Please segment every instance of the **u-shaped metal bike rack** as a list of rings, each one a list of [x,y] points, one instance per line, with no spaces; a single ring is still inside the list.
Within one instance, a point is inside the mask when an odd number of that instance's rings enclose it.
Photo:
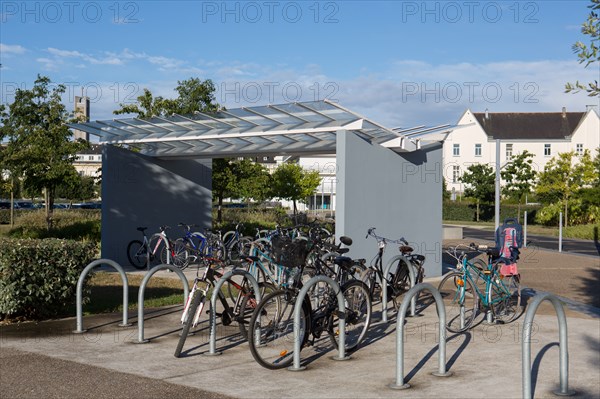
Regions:
[[[410,301],[421,291],[429,291],[434,298],[439,319],[439,338],[438,371],[431,374],[435,376],[442,377],[450,377],[453,373],[446,370],[446,320],[445,307],[441,296],[438,290],[431,285],[426,283],[420,283],[411,288],[406,294],[399,309],[396,328],[397,332],[397,344],[396,342],[397,351],[396,383],[387,387],[394,389],[405,389],[410,388],[410,384],[404,382],[404,325],[405,315]]]
[[[123,285],[123,321],[119,326],[124,327],[132,325],[128,321],[128,279],[122,267],[116,262],[109,259],[98,259],[87,265],[81,273],[77,284],[76,293],[76,329],[73,333],[83,333],[87,330],[83,330],[82,301],[82,293],[84,280],[88,273],[95,267],[101,265],[107,265],[112,267],[118,271],[121,277]]]
[[[146,286],[151,277],[158,271],[167,269],[176,273],[182,281],[184,286],[184,305],[189,295],[189,284],[183,272],[178,268],[169,264],[160,264],[148,271],[148,272],[142,281],[139,289],[138,298],[138,339],[137,343],[146,343],[150,341],[144,339],[144,295]]]
[[[206,355],[219,355],[222,353],[216,351],[216,304],[218,297],[218,293],[225,282],[235,275],[241,275],[248,279],[253,288],[253,289],[257,303],[261,301],[260,292],[260,288],[258,283],[252,274],[244,270],[231,270],[223,275],[216,284],[211,297],[210,319],[210,334],[209,351]]]
[[[398,260],[402,259],[407,265],[409,276],[410,284],[411,288],[415,286],[416,282],[416,278],[414,268],[412,264],[405,256],[401,255],[397,255],[392,258],[388,263],[384,269],[383,272],[384,281],[394,263]],[[387,305],[388,301],[387,285],[382,281],[382,322],[388,322],[388,309]],[[410,304],[411,306],[411,316],[414,317],[416,313],[416,299],[417,298],[413,297]]]
[[[329,277],[321,275],[317,275],[309,280],[300,291],[296,300],[294,311],[294,342],[293,365],[287,369],[293,371],[301,371],[307,368],[300,365],[300,353],[301,349],[300,328],[300,317],[303,310],[303,306],[304,299],[310,288],[320,282],[325,282],[333,289],[337,296],[338,305],[338,309],[340,313],[338,329],[339,327],[338,357],[332,359],[337,360],[347,360],[350,358],[345,355],[345,301],[339,285]]]
[[[522,333],[523,338],[522,345],[522,391],[524,399],[529,399],[532,397],[531,374],[531,330],[535,314],[538,308],[543,301],[547,300],[551,302],[557,314],[559,326],[559,369],[560,389],[554,392],[555,395],[562,396],[570,396],[575,394],[575,391],[569,390],[568,381],[568,348],[567,323],[563,305],[557,297],[549,293],[543,293],[536,296],[528,307],[524,319]]]

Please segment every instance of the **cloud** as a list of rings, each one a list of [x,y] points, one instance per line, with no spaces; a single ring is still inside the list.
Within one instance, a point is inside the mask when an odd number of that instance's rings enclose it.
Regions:
[[[24,54],[27,50],[23,47],[20,45],[10,45],[2,43],[0,43],[0,52],[2,55],[15,54]]]

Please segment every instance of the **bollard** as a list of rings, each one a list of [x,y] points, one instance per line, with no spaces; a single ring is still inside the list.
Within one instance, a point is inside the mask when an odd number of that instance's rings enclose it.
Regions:
[[[536,311],[541,303],[546,300],[550,301],[554,307],[557,315],[559,326],[559,376],[560,390],[552,392],[558,396],[571,396],[575,394],[575,391],[569,390],[568,381],[568,342],[567,323],[563,305],[557,297],[549,293],[543,293],[536,296],[528,307],[524,319],[522,333],[523,338],[522,345],[522,391],[524,399],[528,399],[532,398],[531,374],[531,329]]]
[[[123,283],[123,321],[119,326],[124,327],[132,325],[128,321],[128,279],[122,267],[117,262],[107,259],[100,259],[92,262],[85,268],[80,275],[77,285],[76,292],[76,329],[73,333],[82,333],[87,331],[83,329],[82,300],[82,293],[84,280],[88,273],[95,267],[99,265],[107,265],[112,267],[119,272]]]
[[[528,215],[527,211],[524,211],[524,238],[523,247],[526,248],[527,248],[527,226],[528,222],[527,215]]]
[[[388,385],[389,388],[396,389],[406,389],[410,388],[410,384],[404,382],[404,326],[405,314],[409,305],[409,301],[421,291],[429,291],[434,298],[439,319],[439,344],[438,367],[438,371],[431,374],[440,377],[450,377],[453,373],[446,370],[446,316],[445,309],[442,298],[438,290],[431,285],[426,283],[420,283],[411,288],[406,294],[398,311],[398,315],[396,328],[397,334],[397,340],[396,344],[397,348],[397,354],[396,380],[395,384]]]
[[[562,237],[563,227],[562,212],[560,212],[559,215],[559,237],[558,252],[562,252]]]
[[[341,314],[339,320],[339,328],[338,357],[332,359],[337,360],[348,360],[350,357],[345,356],[345,316],[345,302],[344,297],[338,284],[328,276],[318,275],[309,280],[300,291],[296,300],[294,311],[294,342],[293,365],[287,369],[293,371],[301,371],[307,368],[300,365],[300,358],[301,344],[299,327],[300,323],[300,314],[302,311],[302,306],[305,297],[312,286],[320,282],[325,282],[336,292],[338,304],[338,309]]]
[[[256,299],[257,303],[260,302],[261,297],[260,292],[260,288],[258,283],[251,273],[244,270],[232,270],[223,275],[216,284],[213,290],[211,301],[210,316],[209,320],[210,326],[210,333],[209,352],[204,354],[214,356],[222,354],[216,351],[216,312],[215,312],[218,295],[224,283],[234,275],[243,275],[251,283]]]
[[[416,282],[416,278],[414,268],[411,262],[409,262],[407,258],[402,255],[397,255],[390,260],[384,269],[383,272],[384,281],[390,270],[395,261],[402,259],[407,265],[408,269],[411,288],[415,286]],[[388,322],[387,308],[388,298],[387,287],[387,283],[382,282],[382,322]],[[411,302],[411,312],[410,316],[413,317],[416,315],[416,299],[414,296]]]
[[[138,298],[138,341],[133,341],[137,343],[147,343],[149,340],[144,339],[144,295],[146,286],[151,277],[158,271],[166,269],[173,271],[179,276],[183,283],[184,287],[184,300],[184,305],[189,295],[189,284],[183,272],[178,268],[172,265],[164,264],[156,266],[150,270],[148,272],[142,281],[139,289]]]

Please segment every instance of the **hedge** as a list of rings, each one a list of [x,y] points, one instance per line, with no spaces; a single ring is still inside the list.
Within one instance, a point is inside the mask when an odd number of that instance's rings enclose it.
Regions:
[[[0,238],[0,318],[15,317],[24,317],[28,319],[40,319],[64,314],[71,309],[75,299],[77,281],[82,270],[92,261],[96,254],[96,245],[92,243],[84,243],[75,241],[55,239],[47,239],[41,240]]]
[[[476,221],[476,205],[465,202],[445,201],[443,204],[443,220],[458,221]],[[488,205],[480,204],[480,221],[489,222],[494,221],[495,215],[495,210],[494,205]],[[502,204],[500,208],[500,219],[503,220],[510,217],[517,218],[518,209],[518,205],[512,204]],[[521,205],[521,223],[524,211],[528,211],[528,224],[536,224],[536,217],[537,213],[541,208],[541,206]]]

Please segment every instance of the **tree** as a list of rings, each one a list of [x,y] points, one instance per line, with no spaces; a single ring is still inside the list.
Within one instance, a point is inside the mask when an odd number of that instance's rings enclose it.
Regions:
[[[251,199],[261,202],[272,197],[271,192],[271,176],[265,167],[246,158],[236,161],[233,165],[233,171],[236,181],[233,198],[241,198],[248,202]]]
[[[501,173],[502,178],[506,183],[503,189],[505,194],[518,200],[518,218],[520,221],[520,215],[521,203],[524,197],[532,191],[531,189],[537,172],[532,168],[533,158],[533,154],[526,150],[521,153],[513,157],[510,162]]]
[[[97,197],[97,192],[94,178],[89,176],[81,176],[77,174],[65,180],[56,188],[56,197],[67,199],[70,201],[86,201]]]
[[[89,143],[82,141],[70,141],[72,135],[66,124],[71,121],[72,115],[68,113],[60,100],[66,89],[62,84],[50,90],[51,80],[39,74],[31,90],[17,89],[14,102],[8,106],[8,112],[2,115],[0,135],[0,141],[7,141],[6,147],[2,154],[2,169],[7,169],[22,177],[24,188],[31,191],[43,190],[45,194],[47,228],[52,228],[52,215],[56,187],[64,180],[76,174],[73,161],[77,152],[86,148]]]
[[[217,220],[220,224],[222,220],[222,209],[223,199],[232,196],[232,194],[235,190],[235,186],[236,180],[234,172],[233,163],[230,159],[213,159],[212,164],[212,189],[213,197],[216,197],[218,203],[217,214]]]
[[[591,0],[591,4],[588,6],[591,10],[586,21],[582,25],[581,32],[585,35],[589,36],[590,41],[589,46],[579,41],[572,46],[574,52],[577,56],[580,64],[585,62],[585,69],[592,63],[600,61],[600,55],[598,42],[600,41],[600,19],[597,11],[600,10],[600,0]],[[575,84],[567,83],[565,87],[565,92],[571,92],[576,93],[582,90],[586,91],[589,96],[596,96],[600,95],[600,88],[597,80],[582,85],[578,80]]]
[[[213,82],[209,79],[202,81],[197,78],[191,78],[183,81],[178,81],[178,86],[174,89],[178,92],[178,97],[174,99],[166,99],[161,96],[154,97],[149,89],[144,88],[142,95],[138,96],[136,104],[120,104],[120,109],[113,111],[114,114],[125,114],[134,113],[140,118],[149,118],[153,116],[166,116],[175,113],[184,115],[196,112],[218,112],[219,106],[215,101],[214,93],[215,89]]]
[[[466,172],[460,177],[460,181],[468,185],[465,189],[464,194],[466,197],[470,197],[476,199],[476,218],[479,222],[479,207],[480,203],[492,203],[495,197],[495,174],[493,169],[491,166],[484,164],[473,164],[468,167]]]
[[[273,181],[272,185],[273,191],[273,196],[279,198],[293,201],[293,207],[294,217],[297,213],[297,200],[304,200],[314,193],[315,189],[319,186],[321,180],[318,171],[306,171],[299,165],[295,163],[283,163],[277,168],[273,174]]]
[[[592,184],[596,177],[594,167],[589,151],[586,150],[579,160],[580,161],[576,161],[577,157],[574,152],[560,153],[549,161],[546,165],[543,172],[539,174],[539,179],[536,187],[536,191],[541,201],[549,205],[553,203],[559,202],[564,210],[565,227],[568,226],[568,213],[569,203],[574,194],[584,187]]]

